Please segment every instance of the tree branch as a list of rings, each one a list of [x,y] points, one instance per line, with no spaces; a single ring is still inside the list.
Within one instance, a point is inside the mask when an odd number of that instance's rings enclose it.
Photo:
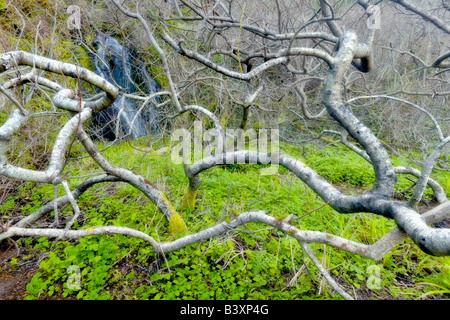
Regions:
[[[402,6],[406,9],[417,14],[425,20],[430,22],[440,29],[447,33],[448,34],[450,34],[450,29],[449,25],[435,16],[429,14],[423,10],[422,10],[416,6],[404,0],[390,0],[393,2]]]

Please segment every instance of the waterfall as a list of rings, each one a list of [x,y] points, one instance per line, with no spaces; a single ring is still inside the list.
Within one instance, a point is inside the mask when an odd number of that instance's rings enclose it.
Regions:
[[[136,100],[125,97],[123,93],[131,94],[139,91],[139,88],[147,94],[157,93],[161,88],[157,83],[149,74],[144,65],[131,50],[123,46],[115,39],[109,36],[102,34],[98,34],[96,42],[98,43],[97,54],[93,56],[93,60],[95,67],[95,73],[99,75],[120,88],[121,93],[114,103],[106,109],[96,114],[94,120],[94,126],[101,132],[98,134],[109,140],[113,140],[127,136],[128,139],[134,139],[148,135],[148,134],[157,132],[157,127],[158,113],[149,103],[145,109],[138,113],[139,105]]]

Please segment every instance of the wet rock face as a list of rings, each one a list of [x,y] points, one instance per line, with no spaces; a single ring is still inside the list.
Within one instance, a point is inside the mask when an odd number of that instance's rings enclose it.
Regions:
[[[97,131],[97,135],[111,141],[119,138],[134,139],[156,133],[157,129],[158,115],[151,103],[146,106],[142,111],[138,112],[142,101],[138,104],[135,100],[123,96],[124,93],[129,94],[136,93],[151,94],[159,91],[160,87],[147,71],[144,65],[132,51],[122,45],[114,38],[103,34],[99,34],[96,41],[97,47],[97,54],[92,59],[94,63],[96,73],[120,88],[121,93],[114,103],[110,107],[103,111],[96,114],[94,120],[94,125]]]

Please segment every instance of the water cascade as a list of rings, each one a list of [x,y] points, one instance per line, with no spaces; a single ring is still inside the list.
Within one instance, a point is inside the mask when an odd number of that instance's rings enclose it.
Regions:
[[[97,55],[92,56],[95,67],[95,72],[110,82],[121,88],[121,93],[114,103],[107,109],[97,114],[94,119],[94,125],[98,130],[97,135],[101,136],[110,141],[120,138],[134,139],[148,135],[157,131],[157,122],[158,114],[151,103],[146,105],[145,110],[138,112],[140,105],[136,100],[124,96],[123,94],[130,94],[142,91],[146,94],[152,94],[159,91],[160,87],[156,82],[149,74],[144,65],[131,50],[123,46],[114,38],[100,33],[97,37]]]

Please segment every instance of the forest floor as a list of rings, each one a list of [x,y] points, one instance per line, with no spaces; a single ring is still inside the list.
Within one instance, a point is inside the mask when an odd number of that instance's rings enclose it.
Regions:
[[[8,239],[9,240],[0,242],[0,300],[25,300],[28,294],[27,289],[27,284],[36,273],[40,271],[39,265],[41,261],[45,259],[46,254],[40,250],[36,250],[20,246],[15,241]],[[397,297],[389,294],[389,289],[382,292],[376,293],[368,288],[364,285],[356,289],[341,279],[335,279],[344,290],[351,292],[353,296],[360,300],[402,300],[407,298]],[[400,274],[397,274],[396,281],[399,286],[410,286],[415,283]],[[62,297],[62,294],[56,294],[50,297],[45,295],[45,300],[71,300],[76,299],[74,296]],[[434,201],[426,204],[423,203],[419,208],[420,213],[424,213],[437,205]],[[447,299],[442,295],[438,294],[436,295],[429,295],[423,298],[423,300],[440,300]],[[447,219],[436,225],[441,228],[450,228],[450,219]],[[358,188],[347,188],[342,190],[358,192]],[[20,220],[20,216],[17,212],[16,220]],[[15,263],[11,263],[12,260],[18,261]],[[126,266],[127,270],[131,266]]]
[[[82,242],[67,243],[30,241],[11,239],[0,242],[0,300],[21,300],[29,298],[48,300],[99,299],[104,292],[110,299],[175,299],[185,298],[202,300],[203,294],[215,299],[340,299],[318,278],[310,276],[308,267],[298,277],[297,270],[303,263],[300,255],[290,254],[295,247],[291,247],[288,239],[270,231],[259,230],[257,225],[250,225],[248,230],[259,234],[244,233],[230,234],[210,245],[187,248],[170,256],[170,268],[157,269],[159,261],[150,250],[133,238],[87,238]],[[248,208],[264,208],[279,219],[286,210],[299,215],[314,211],[314,215],[305,215],[300,222],[302,226],[316,230],[329,230],[360,242],[377,240],[395,226],[386,219],[365,215],[335,215],[323,202],[288,173],[280,169],[279,174],[270,176],[260,176],[257,168],[236,165],[228,168],[216,168],[204,174],[195,211],[183,211],[185,221],[189,221],[191,227],[215,224],[230,200],[230,184],[234,187],[228,211],[244,212]],[[374,263],[358,257],[351,257],[336,250],[324,250],[319,246],[315,247],[316,253],[326,264],[336,282],[348,293],[359,300],[402,300],[411,299],[444,300],[450,298],[448,258],[439,260],[424,254],[412,243],[402,243],[379,264],[383,270],[381,290],[375,291],[367,287],[367,268]],[[107,184],[91,190],[79,203],[85,210],[82,226],[110,224],[114,222],[137,228],[143,224],[154,225],[160,220],[158,213],[150,215],[154,207],[140,193],[127,186]],[[364,160],[342,148],[330,148],[317,151],[312,147],[305,156],[311,166],[345,194],[358,194],[366,192],[372,183],[373,175]],[[150,180],[160,181],[162,188],[174,199],[181,199],[185,185],[184,170],[159,156],[139,157],[123,157],[119,155],[135,153],[125,143],[105,151],[119,166],[131,168],[153,168],[148,174]],[[53,196],[53,187],[44,186],[31,192],[27,184],[10,194],[10,200],[0,204],[0,211],[7,212],[9,222],[14,223],[41,206],[43,201]],[[66,278],[67,264],[85,263],[86,279],[95,279],[87,283],[85,292],[67,294],[62,287]],[[91,174],[81,162],[72,168],[74,176]],[[400,176],[398,190],[406,190],[411,182]],[[420,207],[421,214],[436,205],[431,199]],[[165,223],[158,223],[158,236],[166,237]],[[440,172],[436,178],[443,182],[447,181],[448,175]],[[438,227],[450,228],[450,219],[440,223]],[[406,159],[396,159],[396,165],[409,165]],[[232,294],[239,289],[242,294],[239,298],[233,298]],[[67,246],[76,261],[68,260]],[[50,294],[47,286],[61,289]],[[93,298],[88,294],[98,289],[99,293]],[[144,227],[143,232],[153,232],[153,228]],[[52,255],[56,262],[46,263]],[[99,269],[106,274],[102,277],[98,276]],[[399,191],[398,200],[405,200]],[[225,284],[224,278],[234,278]],[[46,286],[40,291],[35,286]],[[204,282],[204,289],[197,284]],[[215,271],[221,268],[219,277]],[[295,286],[290,283],[296,277]],[[301,194],[302,198],[290,195]],[[32,279],[36,280],[33,288]]]
[[[5,257],[14,257],[21,261],[20,257],[29,254],[27,253],[20,253],[18,256],[15,248],[11,248],[7,251],[3,251],[4,248],[0,248],[3,252],[0,253],[0,300],[24,300],[28,296],[26,286],[35,273],[39,272],[39,267],[40,259],[38,255],[25,263],[12,267],[5,261]],[[395,299],[391,296],[381,296],[376,294],[364,286],[354,291],[358,299],[365,300],[390,300]],[[51,297],[46,297],[46,299],[57,300],[71,300],[75,298],[71,297],[62,298],[60,295],[55,295]],[[435,299],[439,297],[428,297],[428,299]]]
[[[24,300],[27,295],[27,291],[26,286],[35,273],[39,272],[39,264],[43,258],[42,252],[31,252],[19,247],[12,241],[5,241],[0,243],[0,300]],[[400,298],[391,296],[385,293],[381,294],[376,294],[364,285],[357,289],[353,289],[353,296],[360,300],[397,300]],[[64,298],[58,294],[51,297],[46,297],[46,299],[57,300],[72,300],[76,298],[70,296]],[[411,284],[411,281],[399,275],[397,278],[397,282],[406,286]],[[429,295],[423,300],[437,300],[446,299],[442,295]],[[440,223],[440,227],[450,228],[450,218]],[[15,258],[19,261],[27,260],[12,267],[10,263],[11,258]],[[350,286],[342,281],[338,281],[340,285],[348,291],[351,291]]]
[[[9,267],[3,268],[0,272],[0,300],[24,300],[28,294],[26,288],[27,284],[34,274],[39,271],[39,265],[40,259],[37,257],[27,263],[14,268]],[[389,295],[384,295],[376,294],[365,286],[361,286],[360,288],[354,290],[353,295],[359,300],[400,300],[396,298]],[[55,295],[51,297],[46,297],[47,300],[74,300],[74,297],[63,297],[59,295]],[[430,295],[423,299],[426,300],[437,300],[446,299],[441,295]],[[404,282],[406,286],[409,284],[407,279],[399,277],[398,280],[399,283]],[[5,252],[1,253],[4,257]]]
[[[21,253],[19,248],[11,241],[4,241],[0,243],[0,267],[2,271],[0,271],[0,300],[22,300],[27,296],[26,285],[31,278],[39,269],[38,265],[40,261],[36,260],[28,261],[20,266],[14,268],[9,265],[8,261],[12,258],[19,258],[24,253]]]

